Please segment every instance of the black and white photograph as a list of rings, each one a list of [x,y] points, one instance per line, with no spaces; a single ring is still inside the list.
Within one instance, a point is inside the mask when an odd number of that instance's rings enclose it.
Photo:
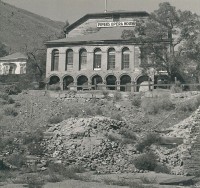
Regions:
[[[200,0],[0,0],[0,188],[158,188],[200,188]]]

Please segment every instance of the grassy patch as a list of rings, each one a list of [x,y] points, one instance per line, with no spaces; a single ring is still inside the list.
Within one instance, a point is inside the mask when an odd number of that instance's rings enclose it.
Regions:
[[[168,111],[173,110],[175,107],[171,100],[167,97],[160,97],[156,98],[144,98],[142,101],[142,105],[141,103],[142,109],[143,109],[145,113],[150,114],[155,114],[159,113],[159,111],[163,110]]]

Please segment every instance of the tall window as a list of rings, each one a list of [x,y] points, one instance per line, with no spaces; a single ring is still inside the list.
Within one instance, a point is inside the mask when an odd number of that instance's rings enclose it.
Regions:
[[[94,53],[94,70],[98,70],[101,69],[101,54],[102,54],[100,49],[99,48],[95,50]]]
[[[25,74],[26,72],[26,64],[20,64],[20,74]]]
[[[115,50],[116,49],[112,48],[108,50],[108,65],[107,69],[110,70],[111,69],[115,69]]]
[[[66,56],[66,63],[65,70],[72,70],[73,68],[73,50],[69,49],[68,51],[67,49]]]
[[[57,50],[53,50],[52,53],[52,58],[51,71],[58,71],[59,57],[59,51]]]
[[[86,68],[87,62],[87,51],[85,49],[81,49],[83,50],[80,50],[79,55],[79,70],[86,70],[87,66]]]
[[[130,52],[128,48],[124,48],[122,51],[122,70],[125,69],[129,69],[130,59]]]

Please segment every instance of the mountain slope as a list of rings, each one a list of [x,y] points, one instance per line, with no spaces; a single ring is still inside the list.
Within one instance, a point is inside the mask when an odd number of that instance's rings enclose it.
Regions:
[[[15,7],[1,1],[0,2],[0,41],[4,43],[8,48],[11,52],[21,51],[25,51],[27,45],[28,49],[35,48],[41,48],[45,40],[54,39],[59,35],[64,25],[64,23],[55,21],[53,21],[49,19],[21,9]]]

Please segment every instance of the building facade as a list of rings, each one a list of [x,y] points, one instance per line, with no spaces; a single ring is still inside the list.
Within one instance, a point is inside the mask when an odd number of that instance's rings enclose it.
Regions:
[[[13,53],[15,54],[11,54],[7,56],[0,58],[0,75],[17,74],[26,74],[26,68],[28,57],[25,55],[21,53]]]
[[[111,13],[88,14],[66,28],[66,38],[52,41],[46,42],[47,50],[47,58],[46,75],[49,85],[59,84],[62,90],[71,89],[80,89],[87,88],[98,89],[104,86],[108,89],[114,90],[129,91],[134,88],[130,87],[130,85],[143,83],[149,79],[143,75],[140,67],[141,59],[140,48],[139,44],[130,41],[122,38],[122,34],[124,30],[134,30],[137,23],[142,21],[145,22],[149,15],[145,12],[109,12]]]

